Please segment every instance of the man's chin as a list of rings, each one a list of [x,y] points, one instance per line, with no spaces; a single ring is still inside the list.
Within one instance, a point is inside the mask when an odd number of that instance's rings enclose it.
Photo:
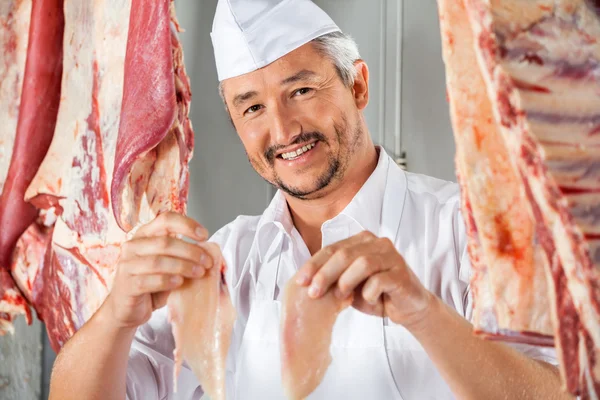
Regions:
[[[306,199],[304,200],[320,198],[326,190],[327,185],[323,186],[316,186],[313,181],[312,185],[297,185],[289,185],[281,183],[277,185],[279,189],[291,196],[301,199]]]
[[[294,173],[293,176],[279,175],[276,181],[276,186],[287,194],[300,199],[314,199],[322,197],[327,191],[338,172],[339,168],[337,163],[332,163],[328,169],[321,170],[317,174],[316,171],[311,171],[305,174]]]

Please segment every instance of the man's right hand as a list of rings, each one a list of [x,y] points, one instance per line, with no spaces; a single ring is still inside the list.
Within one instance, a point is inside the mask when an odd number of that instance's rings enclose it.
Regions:
[[[112,288],[103,305],[107,317],[114,321],[118,328],[134,329],[148,321],[153,311],[165,305],[170,291],[182,285],[184,278],[202,278],[208,269],[213,267],[213,260],[208,251],[202,247],[208,236],[207,229],[188,217],[171,212],[162,214],[146,225],[142,226],[136,233],[133,238],[122,245],[120,258],[116,270]],[[180,238],[184,236],[198,242],[198,244],[189,243]]]

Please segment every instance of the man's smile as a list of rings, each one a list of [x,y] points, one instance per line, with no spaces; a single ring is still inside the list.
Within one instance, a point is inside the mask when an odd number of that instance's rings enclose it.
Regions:
[[[277,158],[285,160],[294,160],[298,158],[304,154],[309,152],[316,146],[318,141],[314,141],[303,145],[298,145],[290,149],[286,149],[277,154]]]

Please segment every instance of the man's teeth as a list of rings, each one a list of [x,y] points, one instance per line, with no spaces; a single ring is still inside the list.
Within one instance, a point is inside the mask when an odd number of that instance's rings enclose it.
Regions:
[[[296,158],[297,157],[306,152],[314,147],[316,143],[312,143],[304,146],[295,151],[287,152],[289,153],[284,153],[281,155],[283,159],[287,160]]]

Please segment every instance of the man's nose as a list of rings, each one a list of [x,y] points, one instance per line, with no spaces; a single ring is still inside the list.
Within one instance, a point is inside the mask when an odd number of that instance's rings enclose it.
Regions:
[[[289,108],[283,105],[278,105],[271,108],[271,113],[270,117],[271,121],[271,138],[273,142],[282,145],[287,145],[298,135],[302,132],[301,124],[294,113],[289,110]]]

